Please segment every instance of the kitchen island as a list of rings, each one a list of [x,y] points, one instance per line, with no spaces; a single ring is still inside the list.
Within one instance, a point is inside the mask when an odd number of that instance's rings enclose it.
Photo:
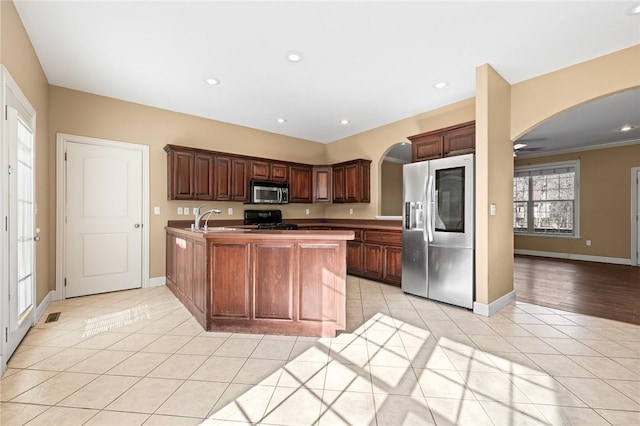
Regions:
[[[185,306],[205,330],[249,333],[333,337],[337,331],[345,330],[346,302],[345,297],[346,275],[346,241],[354,238],[354,231],[327,231],[323,230],[271,231],[234,228],[211,228],[207,233],[195,232],[182,228],[166,227],[166,274],[167,286]]]

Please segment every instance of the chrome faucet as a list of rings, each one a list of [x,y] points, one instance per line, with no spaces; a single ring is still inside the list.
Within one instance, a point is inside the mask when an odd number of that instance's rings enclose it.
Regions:
[[[212,214],[220,214],[222,210],[216,209],[212,209],[205,211],[201,213],[200,210],[202,206],[194,208],[194,214],[195,218],[194,229],[196,231],[203,229],[207,231],[208,225],[207,223],[209,218],[208,216],[204,226],[203,228],[200,227],[200,223],[203,217],[207,215],[209,216]]]

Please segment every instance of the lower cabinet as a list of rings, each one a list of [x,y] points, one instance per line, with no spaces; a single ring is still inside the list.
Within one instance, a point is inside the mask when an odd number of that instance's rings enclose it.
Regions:
[[[347,274],[359,276],[393,285],[400,286],[401,280],[402,247],[401,242],[402,236],[401,231],[359,229],[354,231],[357,238],[347,242]]]

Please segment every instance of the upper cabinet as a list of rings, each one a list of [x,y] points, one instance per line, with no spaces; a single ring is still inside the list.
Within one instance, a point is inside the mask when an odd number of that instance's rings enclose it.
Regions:
[[[333,171],[333,203],[370,203],[370,168],[371,160],[358,159],[347,162],[332,165]]]
[[[246,160],[230,156],[225,156],[215,155],[215,201],[248,201],[249,197],[248,190],[248,165]]]
[[[295,165],[291,165],[289,170],[290,186],[289,201],[292,203],[310,203],[313,201],[312,196],[312,167],[308,165],[297,164]]]
[[[333,170],[331,166],[313,166],[313,203],[332,203],[332,186]]]
[[[265,159],[172,145],[166,145],[164,149],[168,154],[167,171],[167,199],[172,200],[191,200],[236,201],[245,202],[249,201],[249,180],[289,183],[289,199],[290,203],[370,203],[370,160],[359,159],[333,165],[321,166],[314,166],[306,164],[282,162]]]
[[[462,124],[420,134],[408,137],[412,144],[412,162],[428,160],[471,153],[475,152],[475,121]]]
[[[251,160],[251,174],[250,176],[251,180],[269,181],[287,183],[289,176],[289,164],[268,161],[260,160]]]

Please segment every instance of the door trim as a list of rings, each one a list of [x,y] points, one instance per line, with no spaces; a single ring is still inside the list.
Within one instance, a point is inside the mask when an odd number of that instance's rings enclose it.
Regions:
[[[56,133],[56,140],[56,295],[55,299],[60,300],[66,297],[64,284],[65,246],[65,211],[66,189],[64,157],[66,144],[69,142],[115,148],[121,148],[140,151],[142,155],[142,255],[142,288],[150,287],[149,280],[149,146],[139,144],[60,133]]]
[[[640,189],[640,183],[638,182],[640,173],[640,167],[633,167],[631,170],[631,245],[630,258],[632,266],[640,266],[640,262],[638,262],[638,250],[640,243],[638,226],[640,226],[638,218],[640,214],[639,207],[639,201],[638,197]]]
[[[9,268],[9,243],[6,229],[0,235],[0,330],[1,334],[0,343],[0,376],[5,372],[8,359],[6,355],[7,345],[5,338],[6,329],[11,326],[9,292],[11,284],[8,272]],[[33,133],[34,155],[34,163],[37,146],[37,112],[4,65],[0,63],[0,104],[1,114],[5,115],[5,108],[11,99],[12,105],[24,116],[30,118],[31,129]],[[7,173],[3,172],[0,175],[0,218],[9,217],[9,207],[8,199],[9,179]],[[9,160],[5,154],[8,150],[6,133],[7,129],[4,118],[0,117],[0,169],[8,171]],[[33,306],[28,320],[32,325],[36,322],[35,313],[38,307],[37,282],[37,251],[34,246],[33,257],[33,279],[32,284]],[[37,206],[37,186],[36,177],[34,174],[34,202]],[[37,217],[34,213],[34,227],[37,222]],[[5,228],[4,224],[0,229]]]

